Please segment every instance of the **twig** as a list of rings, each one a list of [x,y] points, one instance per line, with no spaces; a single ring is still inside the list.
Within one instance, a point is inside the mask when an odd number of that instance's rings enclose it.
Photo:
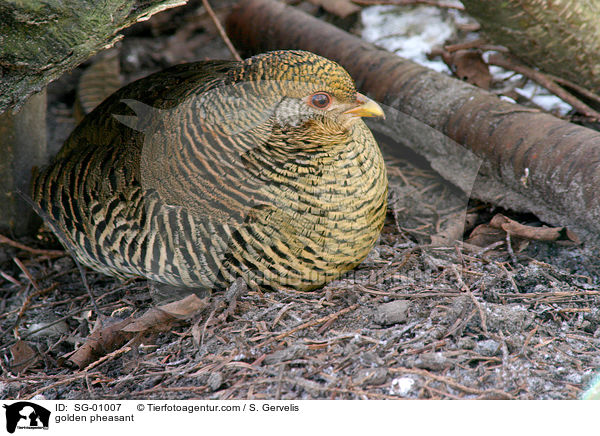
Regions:
[[[83,267],[75,256],[72,257],[79,271],[84,286],[90,299],[92,305],[97,315],[100,322],[102,323],[102,320],[105,315],[100,309],[88,283],[87,278],[85,271]]]
[[[600,95],[597,94],[581,86],[561,77],[555,76],[551,74],[546,73],[547,76],[555,82],[566,87],[570,88],[583,96],[600,104]]]
[[[496,242],[491,244],[486,247],[485,247],[476,253],[475,254],[476,257],[478,257],[487,252],[488,251],[493,250],[498,247],[505,243],[505,241],[498,241]]]
[[[238,61],[242,61],[242,59],[233,45],[226,33],[223,27],[218,18],[214,12],[208,0],[202,0],[203,5],[216,27],[222,39],[231,53],[234,58]]]
[[[218,309],[216,307],[219,301],[215,300],[211,311],[205,322],[203,324],[199,343],[197,348],[202,349],[204,342],[205,334],[208,326],[212,321]],[[200,322],[201,318],[200,320],[197,322]]]
[[[334,317],[326,322],[317,330],[317,334],[320,335],[322,335],[325,331],[329,329],[335,320]]]
[[[421,354],[427,352],[434,352],[438,349],[446,345],[447,341],[445,338],[441,340],[437,341],[422,347],[405,351],[400,354],[401,356],[410,355],[416,355]],[[404,346],[407,344],[403,344],[403,348]]]
[[[59,301],[45,302],[42,304],[37,304],[28,308],[32,309],[36,309],[42,307],[49,309],[53,307],[68,303],[73,303],[76,301],[81,300],[90,297],[86,294],[64,300]],[[98,300],[99,301],[106,297],[123,290],[127,288],[120,286],[104,293]],[[16,309],[11,311],[0,314],[0,320],[19,312],[20,311]],[[74,314],[79,312],[70,312]],[[108,305],[104,307],[109,307]]]
[[[462,289],[468,294],[470,298],[476,306],[479,313],[481,324],[482,329],[486,336],[490,336],[487,328],[485,311],[483,309],[480,303],[476,298],[470,288],[466,285],[462,279],[458,270],[455,265],[451,265],[457,280]]]
[[[504,265],[503,263],[496,262],[497,265],[504,271],[512,286],[516,293],[520,295],[520,291],[512,275]]]
[[[0,244],[5,244],[28,252],[37,255],[42,255],[50,257],[59,257],[64,256],[67,254],[65,251],[57,250],[50,250],[36,249],[29,247],[25,245],[12,240],[3,235],[0,235]]]
[[[575,108],[580,113],[596,121],[600,120],[600,114],[578,99],[556,83],[550,76],[525,66],[500,54],[494,53],[488,58],[488,64],[494,65],[514,71],[525,76],[539,84]]]
[[[172,387],[161,387],[161,385],[158,385],[152,388],[139,391],[133,391],[128,395],[136,397],[141,396],[150,398],[150,394],[156,395],[159,393],[192,393],[196,395],[204,394],[209,391],[210,388],[207,386],[194,386]]]
[[[114,351],[91,363],[82,370],[87,373],[87,372],[92,369],[104,362],[108,360],[112,360],[119,355],[129,352],[132,348],[126,345]]]
[[[25,266],[17,257],[13,257],[13,261],[16,263],[19,268],[25,275],[32,285],[34,289],[38,292],[42,291],[41,290],[41,289],[31,274]]]
[[[451,9],[464,10],[464,6],[462,4],[454,3],[450,3],[440,2],[433,0],[352,0],[353,3],[358,4],[363,6],[382,5],[397,5],[401,6],[410,5],[416,5],[420,4],[438,7],[442,8]]]
[[[6,280],[14,284],[15,285],[20,287],[24,285],[23,284],[13,277],[6,273],[2,271],[0,271],[0,276],[4,278]]]
[[[17,325],[22,317],[23,317],[24,313],[27,309],[31,302],[33,298],[42,295],[51,291],[58,287],[58,283],[55,283],[47,288],[34,292],[27,296],[20,309],[17,316]]]
[[[277,383],[277,387],[275,399],[277,400],[281,400],[281,396],[283,384],[283,379],[284,371],[286,367],[286,366],[285,362],[280,365],[280,369],[278,378]]]
[[[286,305],[282,308],[280,310],[275,317],[271,325],[271,328],[274,328],[279,322],[283,316],[283,315],[296,303],[292,302]]]
[[[348,312],[355,310],[359,306],[358,303],[332,314],[318,319],[317,320],[309,321],[276,336],[258,345],[258,347],[262,347],[267,345],[271,343],[282,339],[300,330],[316,325],[327,322],[340,316]]]
[[[508,50],[506,47],[487,44],[485,39],[479,38],[478,39],[461,43],[453,44],[444,46],[443,49],[450,53],[460,50],[464,50],[477,48],[484,51],[491,50],[495,51],[508,52]]]
[[[513,396],[506,392],[495,389],[483,390],[468,387],[458,383],[451,379],[442,376],[436,375],[426,370],[420,369],[396,368],[390,368],[389,371],[393,373],[405,373],[418,375],[431,378],[468,394],[481,395],[486,395],[493,394],[506,399],[514,399]]]
[[[524,342],[521,350],[521,354],[525,357],[525,351],[533,337],[537,332],[539,325],[536,325],[527,335]]]
[[[506,245],[507,251],[509,254],[513,265],[517,265],[518,264],[518,260],[516,256],[512,247],[511,236],[510,232],[506,232],[506,238],[505,236],[506,241]]]
[[[46,391],[62,385],[64,385],[86,377],[90,374],[83,372],[74,376],[63,379],[51,384],[43,387],[35,391],[24,399],[31,399],[36,396]]]
[[[438,389],[434,388],[428,384],[424,386],[425,391],[426,390],[431,392],[429,393],[435,393],[441,396],[442,397],[447,397],[451,399],[459,400],[463,399],[463,398]],[[432,395],[431,394],[431,399],[435,399],[436,398]]]
[[[228,303],[226,309],[220,314],[218,318],[220,322],[225,322],[228,317],[234,313],[237,306],[237,303],[240,297],[248,292],[248,287],[245,281],[239,276],[228,288],[223,295],[223,299]]]
[[[587,307],[583,308],[562,308],[558,310],[558,313],[576,313],[580,312],[589,313],[591,312],[591,308]]]
[[[50,327],[68,319],[77,314],[79,314],[89,309],[87,306],[82,308],[76,309],[69,312],[64,316],[60,318],[58,318],[52,322],[44,325],[34,330],[30,330],[23,335],[20,339],[25,339],[33,335],[38,332],[49,328]],[[114,303],[109,303],[101,307],[108,309],[114,309],[119,304],[116,302]],[[14,341],[10,343],[5,343],[1,344],[2,347],[7,348],[13,344],[14,344]]]

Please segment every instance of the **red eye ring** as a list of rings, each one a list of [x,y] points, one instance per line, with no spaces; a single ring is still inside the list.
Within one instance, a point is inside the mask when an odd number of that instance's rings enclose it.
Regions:
[[[332,100],[331,96],[325,92],[317,92],[312,95],[309,99],[309,104],[314,107],[318,109],[325,109],[331,104]]]

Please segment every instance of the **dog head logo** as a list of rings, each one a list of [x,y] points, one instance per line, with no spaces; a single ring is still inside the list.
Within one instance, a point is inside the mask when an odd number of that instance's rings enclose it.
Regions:
[[[17,428],[22,429],[47,429],[49,424],[50,415],[50,411],[34,403],[22,401],[8,405],[4,405],[6,418],[6,426],[8,433],[14,433]]]

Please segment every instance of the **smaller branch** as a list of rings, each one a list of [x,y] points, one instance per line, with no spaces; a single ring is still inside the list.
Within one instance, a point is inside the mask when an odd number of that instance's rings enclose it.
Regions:
[[[122,354],[127,353],[133,349],[129,346],[124,346],[110,353],[91,363],[83,369],[83,372],[86,373],[101,364],[108,360],[112,360],[118,356]],[[135,339],[135,338],[131,340],[133,341]]]
[[[280,309],[280,310],[275,317],[274,321],[272,323],[271,328],[275,328],[275,327],[279,322],[283,316],[294,304],[294,302],[292,302]]]
[[[389,371],[394,374],[413,374],[432,379],[439,382],[444,383],[451,387],[462,391],[468,394],[473,394],[487,397],[490,396],[506,399],[513,399],[516,398],[509,393],[497,389],[493,389],[481,390],[469,387],[461,384],[448,377],[437,375],[429,371],[421,369],[397,368],[390,368]]]
[[[36,281],[29,271],[25,266],[17,257],[13,257],[13,261],[16,263],[19,268],[25,275],[33,287],[37,292],[41,292],[41,288]]]
[[[49,257],[59,257],[67,255],[66,251],[56,250],[49,250],[37,249],[29,247],[25,245],[12,240],[3,235],[0,235],[0,244],[5,244],[36,255],[43,255]]]
[[[24,315],[25,312],[33,299],[34,298],[52,291],[58,287],[58,283],[55,283],[47,288],[36,291],[27,296],[20,309],[17,316],[17,325],[15,326],[15,330],[17,327],[19,322]]]
[[[487,328],[486,315],[484,310],[481,304],[474,295],[470,288],[463,280],[456,266],[453,264],[452,269],[459,284],[462,290],[467,293],[470,298],[475,305],[479,313],[482,330],[486,336],[490,336]]]
[[[482,38],[478,38],[478,39],[461,43],[454,44],[443,46],[444,50],[450,53],[460,50],[475,49],[479,49],[483,51],[491,51],[508,52],[508,49],[506,47],[498,45],[492,45],[488,44],[486,40]]]
[[[218,18],[214,12],[208,0],[202,0],[203,5],[216,27],[221,37],[234,58],[238,61],[242,61],[242,59],[233,45],[231,41],[227,35],[223,27]]]
[[[513,265],[517,265],[518,264],[518,260],[516,256],[512,247],[511,234],[508,232],[506,232],[506,236],[505,236],[507,251],[508,252],[511,259]]]
[[[547,76],[557,83],[572,89],[581,95],[600,104],[600,95],[597,94],[579,85],[561,77],[556,76],[546,73]]]
[[[23,284],[13,277],[3,271],[0,271],[0,277],[1,277],[17,286],[23,286]]]
[[[24,399],[32,399],[36,396],[45,392],[46,391],[50,390],[62,385],[68,384],[70,383],[86,377],[89,374],[86,372],[80,372],[74,376],[62,379],[56,382],[46,386],[44,386],[35,391],[31,393],[26,395]]]
[[[527,77],[545,88],[575,108],[580,113],[594,120],[600,120],[600,114],[578,99],[556,83],[547,75],[518,63],[506,57],[499,54],[492,54],[488,60],[488,64],[494,65],[514,71]]]
[[[76,265],[78,269],[84,286],[90,299],[90,301],[99,319],[102,323],[102,320],[105,315],[100,309],[97,303],[95,296],[94,296],[87,280],[86,272],[83,267],[78,260],[76,256],[71,256]]]
[[[500,267],[503,270],[510,282],[512,287],[517,294],[522,295],[513,277],[513,276],[504,265],[503,263],[497,262],[496,261],[496,265]]]
[[[521,354],[525,355],[527,348],[533,337],[537,332],[540,325],[536,325],[527,335],[524,342],[521,350]]]
[[[353,3],[358,4],[363,6],[382,5],[396,5],[400,6],[411,5],[420,5],[418,4],[433,6],[442,8],[451,9],[464,10],[464,5],[457,3],[450,3],[440,2],[433,0],[352,0]]]
[[[263,347],[271,343],[282,339],[296,332],[304,329],[310,327],[336,319],[342,315],[358,308],[359,307],[358,303],[330,315],[320,318],[316,320],[309,321],[295,327],[290,330],[280,334],[258,345],[258,347]]]

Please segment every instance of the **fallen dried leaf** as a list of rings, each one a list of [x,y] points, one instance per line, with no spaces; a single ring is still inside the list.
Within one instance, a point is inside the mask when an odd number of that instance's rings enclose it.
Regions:
[[[530,240],[534,240],[552,242],[565,242],[573,244],[581,244],[579,238],[572,232],[565,227],[534,227],[521,224],[501,214],[496,214],[488,224],[482,224],[476,227],[470,235],[466,242],[482,247],[486,247],[498,241],[505,241],[507,233],[510,235],[512,246],[515,251],[521,251],[525,248]]]
[[[12,356],[11,369],[17,373],[23,373],[29,368],[34,365],[39,361],[39,357],[38,353],[25,342],[19,339],[10,349],[11,355]]]
[[[143,315],[139,318],[133,321],[123,328],[123,332],[141,332],[150,330],[155,331],[168,331],[171,327],[173,322],[189,318],[199,311],[205,308],[208,304],[208,299],[200,299],[194,293],[180,300],[150,309]]]
[[[501,214],[496,214],[490,222],[490,225],[496,228],[501,229],[513,236],[519,237],[524,239],[544,241],[564,241],[571,242],[575,244],[580,244],[581,242],[577,236],[565,227],[536,227],[523,225]]]
[[[133,321],[129,319],[112,322],[108,327],[106,319],[100,328],[100,322],[81,347],[69,355],[63,357],[63,362],[68,362],[76,366],[81,370],[97,359],[119,348],[134,336],[132,333],[124,333],[122,329]]]
[[[479,224],[471,233],[466,241],[467,243],[481,247],[487,247],[497,242],[506,240],[506,232],[501,229],[495,228],[488,224]],[[511,239],[513,244],[515,244],[515,240]]]
[[[359,12],[361,8],[349,0],[308,0],[313,4],[321,7],[328,12],[333,14],[341,18],[345,18],[351,15]]]
[[[115,322],[107,326],[96,328],[81,347],[70,355],[66,356],[69,362],[81,369],[86,367],[97,359],[121,347],[137,334],[146,333],[152,333],[169,330],[174,322],[186,319],[208,306],[208,299],[201,299],[193,294],[180,300],[151,309],[137,319],[131,318]]]
[[[484,62],[479,51],[473,50],[459,50],[452,52],[444,51],[441,57],[458,78],[488,91],[492,81],[492,77],[489,71],[488,65]]]

